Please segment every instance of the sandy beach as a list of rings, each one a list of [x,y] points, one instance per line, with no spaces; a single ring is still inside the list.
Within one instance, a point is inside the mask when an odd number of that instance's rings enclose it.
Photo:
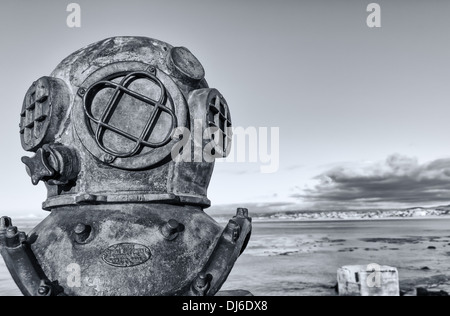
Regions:
[[[372,263],[397,267],[400,275],[400,286],[405,295],[415,295],[416,287],[424,287],[434,291],[450,291],[450,218],[433,218],[431,219],[414,219],[304,222],[258,222],[254,224],[254,233],[248,249],[237,263],[225,286],[226,289],[243,288],[251,291],[256,295],[335,295],[336,272],[339,267],[346,265],[366,265]]]
[[[246,289],[257,295],[269,295],[296,296],[311,295],[318,296],[335,295],[336,270],[343,265],[365,265],[372,263],[397,267],[399,271],[401,288],[405,295],[415,295],[415,287],[425,287],[432,290],[450,291],[450,217],[423,219],[400,219],[341,221],[312,221],[308,222],[290,221],[256,221],[251,241],[245,253],[238,261],[223,289]],[[0,266],[0,295],[20,295],[2,260]],[[21,229],[28,230],[37,224],[39,219],[14,221]]]

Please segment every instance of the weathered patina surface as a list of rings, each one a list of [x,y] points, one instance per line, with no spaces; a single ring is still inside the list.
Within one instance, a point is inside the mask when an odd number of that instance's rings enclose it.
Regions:
[[[64,295],[215,295],[225,281],[235,262],[247,245],[251,232],[251,220],[246,209],[240,209],[224,229],[203,211],[211,205],[206,193],[214,167],[214,159],[198,159],[196,147],[215,143],[213,157],[226,157],[230,140],[231,117],[227,102],[218,90],[209,88],[205,78],[205,71],[197,58],[186,48],[173,46],[154,39],[138,37],[115,37],[93,44],[76,52],[61,62],[50,76],[38,79],[27,92],[20,114],[20,132],[23,148],[34,153],[33,157],[22,157],[33,184],[45,182],[49,194],[42,207],[52,213],[27,236],[12,225],[11,218],[2,218],[0,228],[0,250],[13,277],[24,295],[49,296]],[[193,131],[200,124],[202,133],[212,126],[221,133],[219,137],[203,140],[203,144],[187,143],[181,150],[189,149],[190,159],[173,159],[173,152],[180,140],[173,132],[181,127]]]

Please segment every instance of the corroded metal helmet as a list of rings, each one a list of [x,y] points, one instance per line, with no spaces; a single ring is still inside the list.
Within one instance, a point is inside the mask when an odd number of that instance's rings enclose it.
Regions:
[[[42,207],[52,213],[27,236],[18,231],[7,217],[1,219],[0,240],[2,254],[15,281],[24,295],[215,295],[225,281],[235,262],[247,245],[251,232],[251,220],[246,209],[240,209],[224,230],[203,210],[211,205],[206,193],[214,167],[214,160],[196,158],[195,142],[185,142],[183,147],[177,147],[181,139],[173,132],[180,128],[191,130],[200,122],[203,130],[215,127],[221,137],[202,140],[205,146],[213,141],[213,156],[226,156],[230,140],[231,117],[225,98],[216,90],[208,87],[202,65],[188,49],[149,38],[135,37],[115,37],[93,44],[74,53],[60,63],[50,76],[41,78],[34,82],[26,94],[20,117],[20,132],[23,149],[36,153],[33,157],[22,157],[34,185],[43,180],[48,190],[48,197]],[[174,149],[188,152],[192,159],[174,159]]]

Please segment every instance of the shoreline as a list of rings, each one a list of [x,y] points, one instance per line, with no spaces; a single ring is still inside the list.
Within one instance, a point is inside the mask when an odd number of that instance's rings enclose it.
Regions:
[[[313,219],[263,219],[253,218],[253,222],[262,223],[260,222],[274,223],[272,222],[280,223],[284,222],[288,223],[293,222],[306,222],[304,223],[313,222],[354,222],[365,221],[369,222],[371,221],[375,222],[380,221],[388,221],[421,220],[425,220],[446,219],[450,219],[450,215],[443,216],[435,216],[413,217],[396,217],[374,218],[350,218],[346,219],[340,218],[335,218]]]
[[[332,218],[310,219],[298,219],[294,218],[290,219],[284,219],[262,218],[254,217],[252,221],[254,223],[309,223],[332,222],[359,222],[366,221],[364,222],[398,221],[405,221],[418,220],[416,221],[425,220],[434,220],[439,219],[450,220],[450,215],[443,215],[439,216],[435,216],[413,217],[395,217],[373,218],[350,218],[346,219],[340,218]],[[225,223],[230,220],[223,217],[212,217],[220,223]]]

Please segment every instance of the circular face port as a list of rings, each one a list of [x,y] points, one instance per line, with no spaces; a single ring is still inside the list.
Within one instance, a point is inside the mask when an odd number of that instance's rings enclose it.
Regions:
[[[188,113],[186,101],[175,83],[169,76],[155,68],[142,63],[130,62],[124,62],[107,66],[92,74],[83,84],[78,91],[78,96],[74,110],[76,131],[85,148],[100,161],[117,168],[132,170],[149,168],[165,159],[169,156],[174,145],[172,134],[177,127],[186,126]]]

